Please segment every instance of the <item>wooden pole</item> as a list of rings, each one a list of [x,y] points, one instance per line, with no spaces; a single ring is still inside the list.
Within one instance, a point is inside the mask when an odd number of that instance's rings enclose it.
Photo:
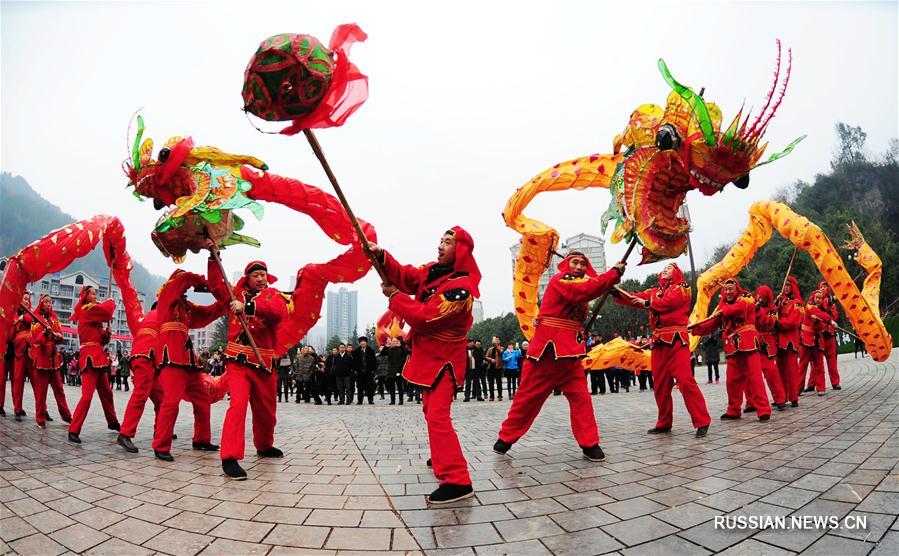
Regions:
[[[273,373],[265,365],[258,347],[250,331],[243,313],[238,313],[237,316],[245,335],[250,343],[250,346],[259,364],[268,374]],[[212,240],[210,250],[222,276],[231,302],[237,301],[229,281],[227,277],[226,272],[219,254],[218,248]]]
[[[585,331],[589,333],[598,316],[599,312],[605,303],[611,290],[610,288],[600,299],[596,305],[589,320],[585,326]],[[637,237],[635,235],[620,262],[626,262],[637,243]]]
[[[22,301],[21,305],[30,316],[39,324],[48,331],[49,331],[55,336],[60,338],[63,336],[55,331],[35,313]]]
[[[845,333],[854,338],[860,341],[865,342],[859,336],[838,325],[834,324],[826,323],[838,330]],[[814,315],[811,315],[813,319],[822,322],[827,322],[822,319]]]
[[[384,284],[390,283],[380,263],[371,251],[369,242],[359,222],[351,208],[330,166],[314,133],[311,129],[304,129],[303,131],[313,151],[318,159],[334,189],[337,196],[343,206],[355,229],[363,249]]]
[[[784,289],[787,283],[788,279],[791,274],[792,267],[795,261],[796,256],[799,249],[798,244],[794,249],[782,286],[780,292],[776,295],[781,296]]]

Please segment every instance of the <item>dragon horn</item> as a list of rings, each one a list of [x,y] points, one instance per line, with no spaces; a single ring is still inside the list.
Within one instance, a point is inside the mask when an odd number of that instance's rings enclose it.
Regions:
[[[696,95],[691,89],[681,84],[674,79],[663,59],[658,59],[658,67],[668,85],[686,101],[690,103],[699,122],[699,126],[703,133],[705,143],[709,146],[715,146],[717,142],[708,108],[700,95]]]
[[[132,149],[132,162],[134,170],[139,170],[141,166],[140,163],[140,145],[143,133],[145,128],[143,119],[141,115],[137,115],[137,119],[138,127],[136,137]]]

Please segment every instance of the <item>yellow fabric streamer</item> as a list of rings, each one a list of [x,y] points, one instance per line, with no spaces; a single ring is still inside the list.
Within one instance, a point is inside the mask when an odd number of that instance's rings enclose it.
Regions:
[[[647,370],[651,369],[650,361],[651,349],[638,347],[620,338],[616,338],[590,350],[583,362],[585,370],[595,370],[619,367],[634,371]]]

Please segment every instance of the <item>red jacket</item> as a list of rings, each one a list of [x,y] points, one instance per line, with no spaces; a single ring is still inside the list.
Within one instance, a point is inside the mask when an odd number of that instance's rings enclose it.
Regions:
[[[789,299],[782,302],[778,307],[777,334],[777,346],[779,350],[785,350],[798,351],[800,343],[799,332],[799,328],[803,319],[804,311],[804,305],[800,300],[794,299]]]
[[[80,345],[79,358],[79,369],[83,371],[89,366],[96,370],[104,370],[109,367],[110,361],[104,350],[104,346],[109,340],[109,336],[103,325],[113,318],[116,307],[115,301],[111,299],[98,304],[89,304],[82,306],[79,319],[77,323],[77,331]]]
[[[821,336],[827,325],[831,319],[831,314],[820,307],[809,302],[805,307],[804,313],[800,329],[800,336],[801,344],[808,347],[815,347],[823,349],[823,345]]]
[[[34,321],[32,317],[28,314],[23,312],[17,319],[14,324],[12,334],[12,342],[14,350],[15,358],[30,357],[28,350],[30,344],[31,334],[31,327]]]
[[[40,315],[42,321],[49,326],[52,331],[59,335],[55,335],[47,330],[43,325],[36,322],[32,325],[31,332],[31,356],[34,362],[35,368],[39,370],[56,370],[62,365],[62,360],[56,346],[63,341],[60,323],[55,314],[47,315]]]
[[[155,353],[156,363],[159,367],[170,365],[194,369],[197,365],[197,360],[188,331],[193,328],[202,328],[225,313],[225,304],[220,301],[208,306],[199,306],[192,303],[182,296],[192,286],[207,285],[206,278],[196,274],[177,270],[162,287],[157,303],[157,311],[159,326],[158,345]]]
[[[476,285],[469,275],[440,267],[433,263],[419,267],[400,264],[385,251],[383,267],[388,279],[401,292],[390,297],[389,308],[411,326],[408,340],[411,344],[411,354],[403,369],[403,377],[411,383],[432,388],[445,368],[449,370],[458,388],[464,385],[467,357],[467,334],[473,323],[471,309]]]
[[[684,282],[674,282],[665,286],[651,288],[642,292],[636,292],[632,294],[644,303],[634,302],[624,296],[615,296],[615,301],[624,305],[648,310],[650,325],[653,331],[652,343],[661,343],[671,345],[678,341],[685,346],[689,346],[689,337],[687,329],[690,314],[691,292],[689,286]],[[645,306],[645,299],[650,301],[649,307]]]
[[[583,333],[583,321],[589,309],[589,301],[602,295],[621,280],[617,270],[613,268],[601,275],[578,278],[570,274],[560,273],[553,276],[544,294],[536,322],[536,329],[528,351],[528,357],[537,361],[541,358],[547,345],[552,344],[555,359],[567,357],[582,357],[586,355],[586,345]]]
[[[721,301],[717,309],[718,316],[701,323],[693,328],[693,334],[698,335],[707,335],[722,327],[725,353],[728,357],[740,352],[751,352],[759,350],[760,342],[755,324],[756,320],[756,308],[754,299],[749,294],[741,294],[732,302]]]
[[[131,358],[139,357],[143,357],[155,362],[155,349],[158,342],[159,326],[157,310],[154,309],[149,312],[141,319],[139,327],[134,337],[132,345]]]
[[[825,300],[824,305],[820,308],[830,315],[829,320],[833,320],[835,322],[839,320],[840,314],[836,304],[829,301]],[[836,330],[832,325],[828,324],[822,329],[822,335],[826,338],[833,338],[836,334]]]
[[[756,309],[756,326],[761,342],[761,348],[760,352],[770,358],[776,357],[777,353],[777,336],[776,332],[778,323],[778,310],[773,306],[763,306],[759,305]]]

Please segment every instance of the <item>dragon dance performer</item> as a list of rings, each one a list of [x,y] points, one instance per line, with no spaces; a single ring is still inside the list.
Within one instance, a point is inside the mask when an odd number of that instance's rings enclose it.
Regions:
[[[6,352],[2,369],[0,369],[0,416],[6,416],[5,406],[7,378],[12,376],[14,364],[14,348],[11,340],[6,342]]]
[[[756,326],[761,344],[760,349],[760,361],[764,378],[772,395],[776,408],[781,411],[785,409],[787,397],[783,382],[777,366],[777,338],[776,334],[778,319],[778,311],[774,304],[773,293],[769,286],[763,285],[756,289]],[[750,411],[752,406],[748,404],[744,411]]]
[[[95,391],[97,391],[109,429],[119,432],[120,426],[115,410],[108,374],[110,367],[110,360],[104,349],[110,338],[109,330],[103,328],[103,324],[109,322],[113,318],[116,307],[116,302],[112,298],[98,304],[96,300],[96,290],[90,285],[85,285],[82,289],[70,320],[77,323],[77,330],[80,346],[78,366],[81,373],[82,383],[81,387],[82,395],[76,407],[68,432],[68,441],[81,444],[80,433]]]
[[[33,384],[33,361],[29,353],[29,349],[33,319],[26,311],[24,307],[31,308],[31,297],[29,292],[25,292],[22,299],[14,325],[12,335],[12,344],[14,352],[13,368],[11,390],[15,417],[16,421],[21,421],[26,414],[23,408],[24,387],[26,376]]]
[[[655,427],[649,430],[650,435],[670,432],[673,422],[672,390],[676,381],[696,431],[696,437],[706,436],[711,421],[705,401],[692,373],[687,324],[689,319],[691,296],[690,288],[678,266],[674,263],[668,263],[659,274],[659,286],[637,293],[632,293],[616,288],[612,293],[614,300],[624,305],[649,311],[650,323],[653,332],[651,362],[654,378],[654,393],[658,409],[658,419]]]
[[[422,407],[427,426],[433,471],[441,485],[430,494],[428,499],[431,504],[443,504],[470,497],[473,491],[467,463],[451,420],[451,404],[457,389],[464,386],[467,360],[467,334],[473,323],[471,311],[473,299],[479,297],[480,271],[473,255],[474,243],[468,232],[457,226],[445,232],[440,241],[437,261],[419,267],[399,264],[392,256],[377,245],[372,245],[371,250],[380,260],[391,285],[382,284],[382,291],[389,300],[389,309],[410,325],[411,355],[403,369],[403,378],[423,389]]]
[[[551,279],[544,295],[536,322],[536,328],[522,371],[522,380],[506,419],[502,425],[492,450],[503,455],[527,432],[550,394],[556,389],[564,393],[569,403],[572,431],[586,458],[592,461],[600,461],[604,459],[596,420],[581,359],[586,356],[586,345],[582,323],[589,309],[589,301],[603,295],[621,280],[626,264],[621,261],[601,275],[597,274],[584,253],[572,250],[558,265],[559,272]]]
[[[57,348],[58,344],[63,342],[63,337],[59,320],[52,307],[52,299],[46,295],[41,295],[38,303],[37,314],[48,328],[37,322],[32,325],[31,332],[31,354],[34,365],[33,379],[32,384],[35,397],[35,419],[39,427],[46,428],[47,412],[47,389],[54,380],[60,380],[59,371],[62,364],[62,358]],[[64,422],[71,422],[71,415],[64,392],[53,389],[59,413]]]
[[[804,303],[801,296],[797,280],[792,276],[788,276],[782,291],[775,303],[778,312],[777,323],[777,364],[787,398],[790,402],[791,407],[798,407],[798,400],[800,385],[798,355],[800,348],[800,340],[799,329],[804,315]]]
[[[120,433],[117,438],[117,443],[127,451],[133,453],[138,452],[138,448],[132,444],[132,440],[136,434],[137,428],[144,411],[148,399],[152,401],[155,414],[158,416],[163,394],[156,378],[155,352],[159,334],[159,325],[157,309],[158,303],[154,302],[149,312],[142,318],[137,332],[134,337],[130,359],[132,378],[134,385],[121,425]]]
[[[725,280],[719,305],[712,317],[688,327],[691,333],[698,336],[710,334],[719,328],[723,329],[724,348],[727,362],[726,386],[728,397],[728,406],[726,412],[720,416],[722,420],[741,419],[744,390],[751,405],[757,410],[759,421],[766,421],[770,419],[771,410],[762,376],[761,362],[759,356],[760,341],[756,326],[756,304],[749,292],[743,289],[736,277]]]
[[[270,286],[277,278],[268,273],[267,265],[261,261],[251,261],[245,268],[244,275],[234,287],[235,301],[230,302],[231,317],[229,318],[228,341],[225,351],[226,371],[223,377],[223,387],[230,393],[231,399],[223,424],[220,455],[224,473],[235,480],[246,480],[247,474],[237,461],[244,459],[246,417],[248,405],[252,411],[254,445],[260,457],[283,457],[283,452],[274,446],[274,431],[276,423],[277,373],[272,372],[275,368],[276,328],[288,315],[288,306],[283,294]],[[225,280],[216,266],[210,266],[209,285],[219,302],[228,299]],[[258,362],[238,318],[241,313],[245,316],[248,327],[264,360]]]
[[[173,432],[181,400],[186,396],[193,406],[195,422],[192,448],[207,451],[217,451],[219,447],[210,443],[211,438],[210,415],[210,398],[200,375],[200,363],[194,351],[188,331],[193,328],[203,328],[225,313],[225,303],[218,301],[208,306],[199,306],[187,301],[186,292],[191,287],[208,289],[207,281],[202,275],[176,270],[162,287],[158,299],[157,311],[159,324],[159,335],[155,358],[157,366],[160,370],[158,381],[163,393],[163,398],[156,421],[153,446],[155,456],[164,461],[174,461],[170,452]],[[209,262],[210,269],[216,268],[213,260]]]
[[[828,324],[822,331],[822,339],[824,356],[831,385],[834,390],[841,390],[837,358],[836,328],[832,324]],[[834,323],[839,320],[840,316],[835,295],[826,281],[821,281],[818,285],[818,290],[821,291],[824,299],[823,309],[830,314],[830,318]]]
[[[800,347],[799,370],[800,376],[799,391],[803,391],[805,379],[809,366],[811,366],[808,382],[808,387],[804,391],[809,392],[816,390],[819,396],[826,395],[826,386],[824,376],[824,351],[823,334],[827,326],[835,325],[829,312],[824,309],[824,294],[819,290],[813,291],[805,308],[800,330],[801,343]]]

